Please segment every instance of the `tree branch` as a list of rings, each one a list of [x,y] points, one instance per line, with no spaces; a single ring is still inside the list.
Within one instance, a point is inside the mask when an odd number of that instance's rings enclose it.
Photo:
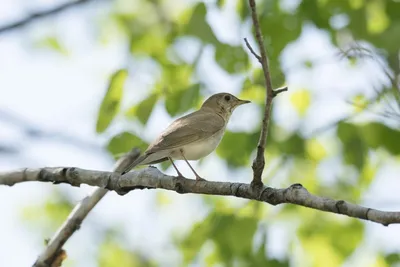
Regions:
[[[25,26],[30,23],[41,18],[47,17],[61,12],[73,7],[92,1],[93,0],[78,0],[74,1],[68,2],[51,9],[39,12],[32,13],[31,15],[18,21],[16,21],[7,25],[1,26],[0,29],[0,34]]]
[[[253,190],[251,184],[223,182],[201,181],[165,175],[156,168],[152,167],[128,173],[122,176],[116,172],[106,172],[72,168],[60,167],[56,168],[26,169],[17,171],[0,173],[0,184],[12,186],[17,183],[28,181],[35,181],[59,183],[65,183],[78,187],[82,184],[101,187],[96,192],[112,190],[122,195],[133,189],[140,188],[155,188],[175,191],[180,194],[189,193],[215,195],[232,196],[264,202],[274,205],[289,203],[298,205],[322,211],[345,215],[382,224],[387,227],[390,224],[400,223],[400,212],[393,212],[376,210],[347,202],[343,200],[336,200],[318,196],[311,194],[300,184],[295,184],[287,188],[278,189],[262,186],[260,193]],[[75,231],[80,223],[75,223]],[[71,215],[65,224],[72,220]],[[38,266],[47,266],[45,265],[35,265]]]
[[[268,129],[271,111],[272,103],[273,98],[278,94],[282,92],[287,90],[287,88],[284,88],[274,91],[272,87],[272,83],[269,68],[269,64],[264,42],[259,23],[256,10],[256,5],[255,0],[249,0],[250,9],[257,42],[260,53],[260,56],[256,53],[249,43],[246,38],[244,40],[249,50],[262,65],[263,72],[266,85],[266,92],[265,107],[260,136],[257,147],[257,153],[252,165],[253,172],[253,176],[252,185],[258,187],[263,187],[262,178],[262,174],[264,169],[265,163],[264,153],[266,144],[266,140],[268,133]]]
[[[101,183],[101,180],[97,180],[100,188],[95,190],[92,194],[86,197],[78,204],[74,208],[64,223],[60,227],[48,243],[44,251],[40,255],[32,267],[51,267],[62,251],[62,247],[71,236],[79,229],[81,224],[88,214],[94,207],[106,194],[109,191],[103,188],[107,187]],[[68,177],[69,184],[76,186],[80,186],[82,178],[80,174],[75,175],[74,168],[67,169],[63,168],[42,168],[44,169],[32,170],[25,169],[18,172],[10,172],[0,173],[0,184],[12,186],[16,183],[27,181],[33,181],[36,179],[48,179],[43,181],[50,181],[56,184],[64,182],[60,180],[52,180],[54,174],[60,171],[59,175],[62,177]],[[120,159],[116,164],[114,169],[116,174],[124,170],[126,166],[140,156],[140,151],[137,149],[133,149]],[[98,176],[101,172],[91,172],[85,176],[85,180]],[[96,183],[87,183],[90,185],[96,185]],[[48,170],[53,170],[53,172]]]

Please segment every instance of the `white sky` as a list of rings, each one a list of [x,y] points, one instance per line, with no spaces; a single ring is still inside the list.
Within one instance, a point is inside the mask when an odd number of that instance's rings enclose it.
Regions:
[[[75,9],[27,28],[0,35],[0,110],[5,110],[22,117],[44,131],[57,132],[78,138],[101,147],[106,138],[95,135],[95,120],[99,104],[106,88],[108,75],[125,63],[125,48],[118,41],[102,47],[93,38],[91,20],[108,7],[103,4],[81,9]],[[359,91],[371,96],[372,89],[370,84],[380,78],[374,66],[368,63],[353,69],[344,63],[337,62],[332,56],[335,51],[326,34],[308,25],[303,35],[296,43],[290,44],[283,54],[282,61],[284,69],[296,67],[306,60],[327,58],[324,64],[311,71],[297,68],[288,73],[289,93],[281,94],[275,102],[275,117],[280,124],[289,130],[299,127],[306,133],[324,125],[352,111],[344,101]],[[90,215],[88,220],[106,225],[118,224],[131,246],[144,252],[152,249],[154,258],[164,259],[166,267],[180,258],[173,248],[167,246],[172,232],[183,233],[190,228],[190,223],[203,218],[207,211],[200,196],[166,193],[173,201],[169,207],[159,209],[155,203],[155,192],[145,191],[135,192],[121,197],[111,192]],[[11,187],[0,187],[0,266],[30,266],[41,250],[42,238],[20,222],[21,211],[24,206],[45,201],[54,185],[38,183],[31,183]],[[0,171],[24,167],[61,166],[74,166],[91,169],[110,170],[113,164],[111,157],[100,149],[89,150],[49,140],[28,139],[15,126],[3,122],[0,116],[0,143],[16,144],[23,148],[18,156],[0,156]],[[397,198],[400,187],[396,175],[400,170],[398,163],[390,162],[380,171],[365,199],[366,204],[377,208],[398,210],[400,204]],[[70,260],[87,267],[96,266],[87,255],[96,253],[95,230],[88,229],[89,223],[84,223],[80,231],[69,240],[66,247]],[[390,251],[400,247],[400,226],[385,227],[367,222],[367,232],[363,255],[380,247]],[[197,169],[210,180],[236,180],[247,181],[251,174],[250,168],[233,173],[221,167],[219,160],[214,153]],[[226,91],[237,93],[241,87],[213,65],[207,52],[199,72],[210,77],[208,83],[213,91]],[[236,42],[248,34],[235,26],[235,18],[226,11],[222,14],[210,13],[209,20],[220,22],[215,30],[221,39]],[[69,49],[70,55],[65,57],[46,50],[31,49],[30,39],[55,30]],[[3,0],[0,4],[0,25],[21,18],[31,6],[21,1]],[[312,104],[304,120],[300,120],[290,103],[290,93],[303,88],[313,91]],[[145,132],[152,138],[171,121],[162,108],[157,107]],[[140,72],[132,77],[126,88],[130,96],[143,95],[139,87],[151,83],[152,77]],[[242,130],[256,125],[243,125],[257,110],[252,106],[233,116],[229,129]],[[275,241],[268,248],[274,256],[284,255],[287,243],[279,241],[285,233],[284,227],[278,225],[273,232]],[[86,186],[78,189],[65,186],[56,186],[67,191],[76,202],[94,189]],[[56,4],[57,1],[46,0],[33,3],[45,6]],[[356,258],[350,266],[365,266],[360,257]],[[322,173],[329,175],[334,165],[328,164]],[[125,125],[119,121],[111,132],[115,132]],[[190,173],[184,164],[178,163],[185,174]],[[230,35],[224,29],[229,28],[238,29]],[[218,177],[214,172],[218,167]]]

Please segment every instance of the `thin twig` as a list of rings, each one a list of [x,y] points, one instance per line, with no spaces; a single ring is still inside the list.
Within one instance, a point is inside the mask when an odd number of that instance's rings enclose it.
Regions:
[[[88,214],[105,195],[107,194],[108,190],[104,189],[108,184],[103,185],[99,184],[101,188],[96,189],[93,193],[85,198],[78,204],[74,208],[66,220],[57,231],[48,243],[44,251],[40,255],[32,267],[51,267],[57,256],[68,239],[79,229],[81,224]],[[114,171],[118,173],[122,172],[129,163],[133,161],[139,156],[140,152],[138,149],[133,149],[119,160],[116,164]],[[25,170],[20,177],[25,181],[29,181],[29,172]],[[3,177],[0,180],[1,185],[5,180],[7,183],[7,177]],[[44,178],[48,172],[42,172]],[[16,176],[10,175],[8,179]],[[71,183],[77,185],[74,181]],[[74,174],[74,171],[70,172]]]
[[[5,33],[5,32],[17,29],[27,25],[34,21],[38,20],[38,19],[46,17],[57,14],[70,8],[73,7],[77,6],[81,4],[87,3],[95,0],[76,0],[78,1],[73,1],[62,4],[54,8],[39,12],[37,12],[33,13],[25,18],[22,19],[0,27],[0,34]]]
[[[253,176],[252,185],[256,187],[260,187],[263,185],[261,179],[265,164],[264,154],[268,129],[270,118],[272,104],[272,100],[274,96],[269,68],[268,60],[263,38],[260,27],[256,10],[256,5],[255,0],[249,0],[249,4],[250,6],[252,19],[256,37],[256,39],[261,56],[258,56],[254,51],[245,38],[245,41],[247,46],[251,52],[258,60],[261,63],[264,75],[266,86],[266,92],[265,107],[260,136],[257,147],[257,153],[252,165],[253,172]]]
[[[227,196],[233,196],[267,203],[274,205],[289,203],[310,208],[321,211],[329,212],[379,223],[385,226],[392,224],[400,224],[400,212],[388,211],[383,211],[365,207],[347,202],[343,200],[336,200],[311,194],[300,184],[294,184],[287,188],[278,189],[262,186],[259,191],[254,190],[250,184],[225,182],[199,181],[166,175],[155,168],[151,167],[137,171],[131,172],[121,176],[119,173],[88,170],[76,168],[60,167],[56,168],[28,169],[4,173],[0,173],[0,184],[13,185],[20,182],[33,181],[60,183],[66,183],[76,187],[82,184],[102,187],[97,190],[113,190],[120,194],[124,194],[139,187],[144,188],[156,188],[173,191],[183,194],[188,193]],[[66,224],[73,219],[70,217]],[[37,266],[49,266],[47,265],[34,265]],[[75,224],[76,228],[80,224]]]
[[[273,97],[275,97],[279,94],[283,92],[288,91],[288,87],[286,86],[284,87],[282,87],[274,90],[273,93]]]
[[[259,62],[262,63],[261,57],[257,54],[249,43],[247,39],[248,38],[244,38],[244,40],[246,44],[246,45],[250,51]]]

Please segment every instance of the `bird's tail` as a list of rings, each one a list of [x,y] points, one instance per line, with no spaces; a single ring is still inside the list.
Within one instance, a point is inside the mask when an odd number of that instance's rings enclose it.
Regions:
[[[137,152],[137,154],[133,153],[129,153],[124,156],[124,157],[120,158],[116,164],[118,166],[115,172],[119,173],[122,175],[127,173],[142,162],[142,161],[146,159],[148,155],[144,154],[145,155],[139,156],[141,152],[135,151],[133,152]],[[152,187],[138,186],[134,186],[134,187],[123,189],[117,193],[122,195],[127,193],[132,190],[139,189],[152,189]]]
[[[147,158],[148,155],[144,154],[145,155],[140,156],[136,159],[132,161],[133,160],[128,161],[125,163],[123,168],[121,168],[121,175],[123,175],[127,173],[138,165]]]

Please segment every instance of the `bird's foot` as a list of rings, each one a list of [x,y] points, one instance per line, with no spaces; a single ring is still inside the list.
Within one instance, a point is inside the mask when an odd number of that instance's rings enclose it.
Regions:
[[[196,181],[207,181],[207,180],[199,176],[196,176]]]
[[[182,179],[188,179],[184,176],[183,176],[179,171],[178,174],[177,178]]]

